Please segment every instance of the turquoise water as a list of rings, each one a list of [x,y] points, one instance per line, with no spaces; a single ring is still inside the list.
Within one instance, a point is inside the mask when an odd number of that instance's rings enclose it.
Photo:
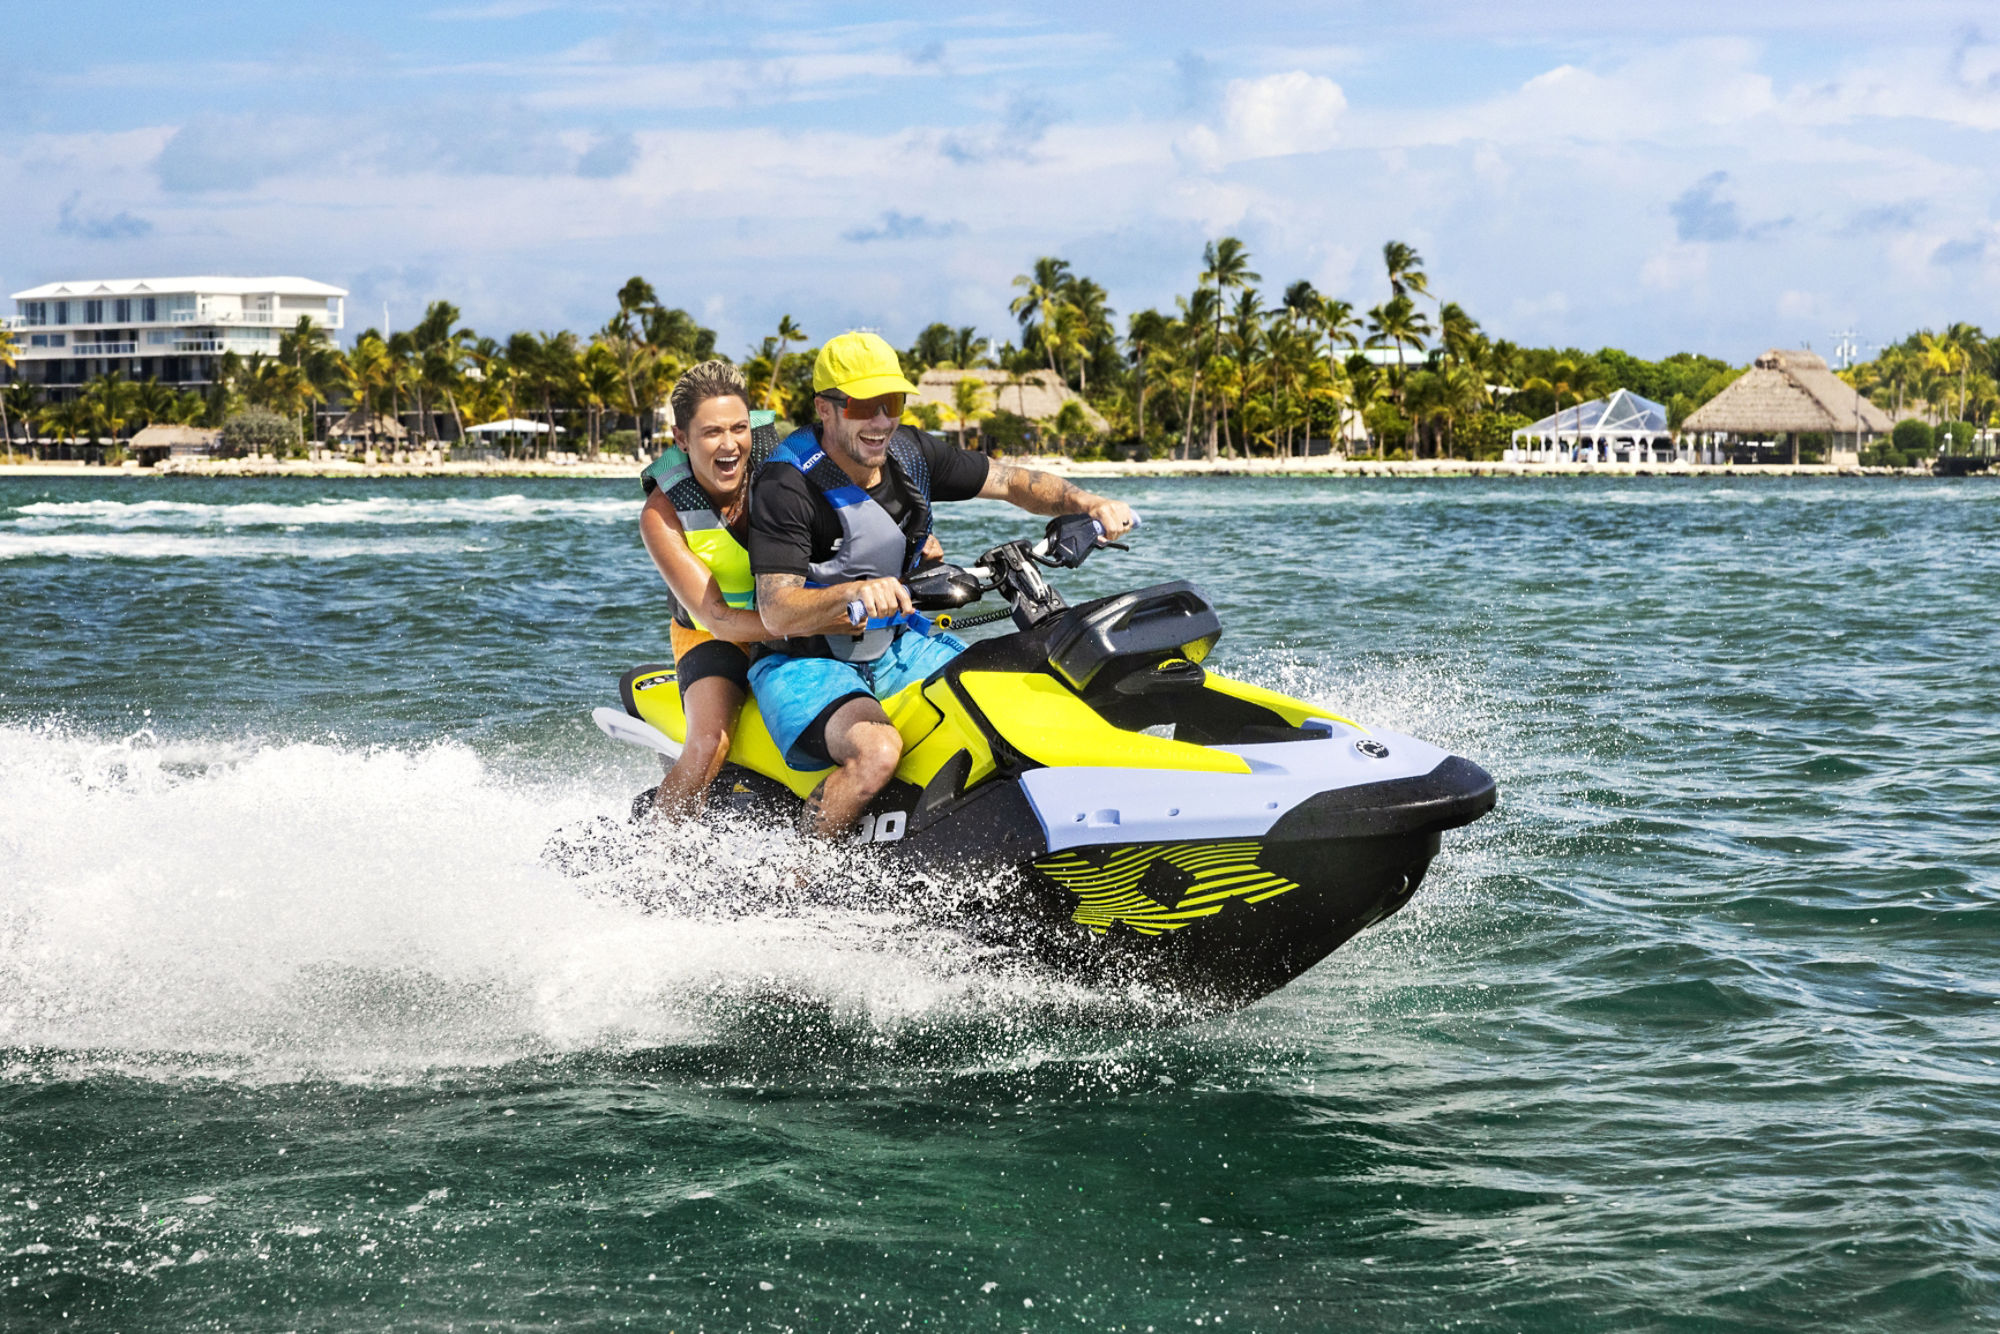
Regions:
[[[1961,1330],[2000,1323],[2000,742],[1993,574],[2000,489],[1988,481],[1490,480],[1106,482],[1148,518],[1130,556],[1100,557],[1066,584],[1077,596],[1186,575],[1224,610],[1226,668],[1458,749],[1496,774],[1500,810],[1454,837],[1415,902],[1278,995],[1234,1017],[1161,1029],[1140,997],[1085,991],[969,960],[955,943],[888,916],[650,917],[578,892],[535,858],[551,827],[621,805],[658,770],[587,723],[628,665],[666,653],[657,584],[636,542],[636,487],[597,482],[0,482],[0,1326],[129,1329],[990,1329]],[[663,849],[663,870],[699,890],[795,866],[799,850],[740,834]],[[940,511],[954,555],[1035,525],[979,502]]]

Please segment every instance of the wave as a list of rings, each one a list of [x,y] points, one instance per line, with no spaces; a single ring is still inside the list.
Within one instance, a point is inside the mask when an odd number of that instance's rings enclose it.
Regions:
[[[180,560],[215,558],[240,559],[308,557],[318,560],[403,556],[470,549],[461,541],[421,538],[390,542],[368,541],[309,540],[290,535],[265,538],[153,532],[19,534],[0,529],[0,562],[47,557],[79,559]]]
[[[638,507],[635,497],[597,498],[532,497],[514,494],[488,497],[322,499],[292,504],[270,502],[212,503],[159,500],[40,501],[13,508],[18,517],[6,526],[14,532],[42,532],[83,526],[115,529],[198,529],[261,527],[321,527],[331,525],[429,525],[546,522],[635,523]]]
[[[107,740],[48,725],[0,728],[0,959],[0,1048],[252,1058],[264,1070],[480,1065],[564,1052],[675,1045],[741,1029],[746,1016],[800,1006],[852,1031],[878,1036],[939,1023],[998,1024],[1091,1002],[1085,993],[1028,972],[975,966],[964,943],[886,908],[852,913],[798,911],[731,918],[639,910],[544,866],[540,854],[552,828],[623,806],[639,783],[621,771],[587,780],[507,776],[462,744],[361,748],[334,740],[167,742],[146,731]],[[804,875],[826,885],[870,876],[844,854],[768,833],[687,829],[651,849],[650,875],[695,899]]]

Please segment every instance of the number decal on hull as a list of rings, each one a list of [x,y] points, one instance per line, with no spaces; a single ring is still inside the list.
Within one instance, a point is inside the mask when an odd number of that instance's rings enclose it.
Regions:
[[[907,811],[888,811],[880,815],[866,814],[861,818],[852,841],[858,844],[897,842],[904,837],[907,821]]]

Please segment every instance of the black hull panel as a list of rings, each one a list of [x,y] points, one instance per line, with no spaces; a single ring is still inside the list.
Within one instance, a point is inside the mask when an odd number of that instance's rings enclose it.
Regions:
[[[1045,830],[1018,782],[1002,778],[946,798],[895,782],[872,803],[856,834],[875,854],[928,874],[940,894],[921,906],[938,921],[1071,980],[1094,986],[1142,986],[1167,992],[1189,1018],[1246,1006],[1295,980],[1367,927],[1395,913],[1415,894],[1440,846],[1440,833],[1476,820],[1494,805],[1494,782],[1480,767],[1454,756],[1429,775],[1325,793],[1291,810],[1259,837],[1097,845],[1048,853]],[[780,783],[728,765],[711,791],[711,808],[794,826],[803,804]],[[724,911],[769,912],[772,903],[712,905]]]

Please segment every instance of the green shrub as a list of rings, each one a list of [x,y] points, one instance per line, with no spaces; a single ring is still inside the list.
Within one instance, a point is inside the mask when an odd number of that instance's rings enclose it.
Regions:
[[[281,457],[304,447],[299,437],[298,423],[285,416],[261,407],[250,406],[226,418],[221,427],[221,450],[224,455],[237,457],[266,453]]]
[[[1970,454],[1974,444],[1977,428],[1970,422],[1957,421],[1944,424],[1937,432],[1939,453]]]
[[[981,438],[992,453],[1014,455],[1028,452],[1031,428],[1029,421],[1017,413],[1002,409],[995,412],[981,423]]]
[[[629,455],[637,458],[639,443],[638,432],[630,429],[621,429],[609,433],[602,438],[601,447],[604,453],[615,455]]]
[[[1454,434],[1454,452],[1476,461],[1497,460],[1512,443],[1512,432],[1531,423],[1525,414],[1502,411],[1488,411],[1475,414]]]
[[[1904,456],[1925,457],[1934,454],[1936,449],[1935,434],[1930,424],[1914,419],[1908,419],[1896,423],[1891,438],[1894,449]]]
[[[1394,403],[1379,402],[1370,406],[1363,415],[1365,423],[1378,450],[1386,450],[1392,446],[1399,446],[1406,440],[1410,427],[1409,421]]]

